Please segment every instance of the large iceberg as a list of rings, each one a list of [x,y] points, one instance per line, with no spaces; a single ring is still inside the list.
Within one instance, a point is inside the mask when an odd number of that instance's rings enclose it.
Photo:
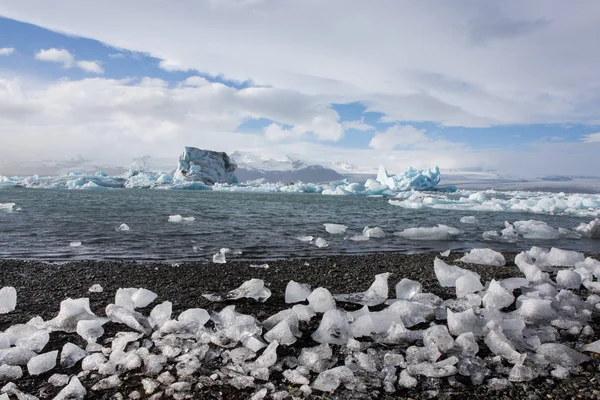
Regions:
[[[420,190],[420,191],[429,190],[434,190],[440,181],[440,170],[437,165],[425,170],[417,170],[412,167],[410,167],[401,174],[395,175],[390,175],[384,167],[380,165],[377,176],[377,181],[395,191]]]
[[[179,158],[178,166],[174,175],[176,179],[196,181],[200,181],[206,184],[223,183],[236,183],[237,179],[234,173],[237,166],[229,157],[226,153],[200,149],[186,146]]]

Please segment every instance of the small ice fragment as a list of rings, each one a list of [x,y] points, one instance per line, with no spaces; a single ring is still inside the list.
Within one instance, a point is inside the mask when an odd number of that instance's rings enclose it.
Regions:
[[[14,311],[16,307],[17,297],[16,289],[14,287],[6,286],[0,289],[0,314],[5,314]]]
[[[264,286],[264,280],[254,278],[244,282],[240,287],[239,287],[223,295],[205,294],[202,296],[211,301],[220,302],[228,300],[235,300],[243,298],[252,298],[260,302],[265,302],[271,295],[271,290]]]
[[[442,353],[446,353],[454,347],[454,339],[450,335],[448,330],[445,325],[434,325],[426,329],[423,333],[423,342],[426,347],[433,346],[437,347]]]
[[[344,366],[339,366],[323,372],[319,374],[315,381],[311,384],[311,388],[325,392],[332,392],[336,390],[342,383],[348,383],[352,381],[354,377],[353,373],[348,367]]]
[[[288,282],[285,291],[285,302],[288,304],[300,302],[305,301],[310,294],[310,286],[306,284],[301,284],[292,280]]]
[[[53,400],[82,400],[86,397],[87,392],[76,376],[73,376],[70,381],[69,384],[62,389]]]
[[[555,378],[563,380],[569,378],[570,374],[569,369],[566,368],[562,366],[558,366],[553,370],[551,372],[551,376]]]
[[[82,243],[81,241],[72,241],[74,242],[70,242],[70,247],[79,247],[83,244]]]
[[[109,304],[105,309],[106,314],[113,322],[122,323],[139,332],[146,334],[150,334],[152,330],[147,318],[141,314],[135,311],[122,307],[118,306],[114,304]]]
[[[491,351],[495,354],[503,357],[513,364],[522,364],[525,358],[526,358],[526,354],[521,354],[516,351],[514,347],[510,341],[502,332],[494,330],[490,330],[490,331],[484,340],[485,343]]]
[[[399,236],[409,240],[427,240],[434,241],[453,240],[457,238],[461,233],[458,229],[444,225],[438,223],[438,227],[431,227],[409,228],[401,232],[393,233],[397,236]]]
[[[201,308],[191,308],[193,309],[188,309],[182,312],[178,317],[178,321],[183,322],[189,323],[193,323],[198,329],[203,326],[210,320],[210,316],[206,310]]]
[[[414,388],[416,387],[418,383],[417,379],[410,375],[406,369],[403,369],[400,374],[399,380],[398,381],[398,385],[405,388]]]
[[[352,335],[346,318],[339,309],[330,309],[324,313],[320,324],[317,330],[312,335],[313,340],[320,343],[328,343],[341,345],[345,344]]]
[[[37,353],[41,352],[49,341],[50,340],[50,336],[48,332],[44,330],[40,330],[29,336],[24,337],[16,341],[15,346],[31,350]]]
[[[465,216],[460,219],[460,221],[461,223],[466,224],[476,224],[480,221],[474,216]]]
[[[362,235],[357,235],[347,238],[349,240],[359,242],[364,241],[368,241],[369,239],[369,237]]]
[[[580,274],[571,270],[560,270],[557,274],[556,281],[558,285],[564,288],[569,289],[579,289],[582,280]]]
[[[129,231],[130,229],[130,228],[127,224],[123,223],[117,227],[116,230],[119,231]]]
[[[537,350],[537,354],[543,356],[552,366],[574,367],[587,361],[591,358],[563,344],[557,343],[543,343]]]
[[[518,363],[513,366],[510,372],[509,377],[509,381],[514,382],[523,382],[530,381],[538,377],[538,374],[532,367]]]
[[[130,309],[134,309],[134,303],[131,297],[137,292],[138,288],[118,288],[115,294],[115,305]]]
[[[556,311],[552,307],[552,300],[542,299],[528,298],[522,300],[520,307],[516,311],[526,322],[535,323],[547,322],[556,318]]]
[[[215,254],[212,256],[213,263],[220,264],[225,264],[226,262],[226,255],[220,252]]]
[[[162,303],[155,306],[150,313],[150,317],[155,326],[159,327],[164,323],[169,320],[170,320],[172,312],[172,302],[166,301]]]
[[[60,365],[65,368],[70,368],[74,366],[77,362],[87,356],[87,352],[79,347],[73,343],[67,342],[63,347],[61,351],[60,361]]]
[[[69,381],[69,376],[65,374],[54,374],[48,379],[48,383],[56,387],[61,387],[67,385]]]
[[[492,280],[482,300],[485,307],[488,308],[492,308],[501,309],[509,306],[513,303],[515,299],[511,292],[506,289],[495,280]]]
[[[287,346],[294,344],[297,340],[290,328],[290,323],[286,320],[282,320],[270,330],[264,334],[264,338],[268,343],[276,342],[282,345]],[[298,324],[296,319],[296,325]]]
[[[330,292],[326,288],[319,287],[312,292],[307,298],[309,305],[313,308],[315,312],[323,313],[327,311],[335,308],[336,304],[334,299]]]
[[[422,286],[420,282],[412,280],[405,278],[403,278],[396,286],[395,290],[397,299],[409,300],[413,298],[417,294],[422,292]]]
[[[439,253],[440,255],[440,256],[444,257],[448,257],[451,253],[451,249],[446,249],[448,250]]]
[[[94,284],[87,290],[90,292],[95,293],[99,293],[103,292],[103,287],[99,284]]]
[[[363,236],[367,237],[368,238],[385,238],[386,236],[385,232],[380,228],[378,227],[371,228],[367,226],[367,227],[364,228],[363,232]]]
[[[496,266],[504,266],[506,263],[504,256],[500,253],[490,249],[486,248],[481,248],[477,249],[473,249],[459,260],[460,261],[467,263]]]
[[[90,388],[94,391],[97,391],[110,389],[115,388],[121,385],[123,383],[122,382],[118,375],[112,375],[108,377],[99,381]]]
[[[4,381],[6,380],[10,381],[19,379],[22,377],[23,373],[21,367],[17,366],[13,366],[6,364],[2,364],[4,365],[0,365],[0,381]]]
[[[82,320],[77,323],[77,327],[76,332],[85,340],[89,343],[95,343],[98,338],[104,334],[104,330],[100,321],[96,320]]]
[[[262,354],[258,357],[254,363],[256,367],[261,367],[268,368],[272,367],[277,361],[277,350],[279,343],[274,339],[267,347]]]
[[[93,371],[98,370],[98,368],[107,361],[105,356],[101,353],[93,353],[83,358],[82,362],[81,367],[83,371]]]
[[[456,298],[464,298],[469,294],[474,293],[480,291],[484,288],[477,276],[470,274],[465,274],[457,278],[455,282],[456,290]]]
[[[454,287],[456,284],[456,279],[461,276],[467,274],[471,274],[475,276],[479,279],[480,277],[479,275],[472,271],[447,264],[438,258],[436,257],[434,261],[434,271],[437,278],[441,286],[446,287]]]
[[[297,237],[297,241],[298,240],[302,242],[311,242],[314,238],[314,237],[309,235],[307,236],[301,236]]]
[[[331,234],[341,234],[345,232],[347,230],[347,226],[339,224],[327,223],[326,223],[322,225],[324,225],[327,232]]]
[[[315,244],[316,246],[320,248],[324,248],[329,246],[329,243],[324,239],[319,237],[319,238],[316,239]]]
[[[195,217],[183,217],[180,215],[172,215],[168,217],[168,222],[176,222],[174,223],[183,222],[193,222],[195,219]]]
[[[456,336],[467,332],[471,332],[478,336],[482,334],[483,322],[480,318],[475,315],[473,309],[470,308],[462,312],[453,312],[449,309],[447,309],[447,323],[450,333]]]
[[[252,268],[263,269],[268,269],[269,267],[269,265],[265,263],[266,264],[250,264],[251,269]]]
[[[139,288],[132,296],[131,298],[133,302],[134,308],[143,308],[147,306],[157,298],[157,294],[153,292],[143,288]]]
[[[50,352],[44,353],[30,359],[27,364],[28,371],[30,375],[38,375],[48,371],[52,369],[56,366],[56,362],[58,354],[58,349]]]
[[[462,356],[469,357],[473,357],[479,352],[479,347],[475,339],[473,332],[464,332],[459,335],[455,340],[454,347],[455,350],[459,350]]]
[[[383,273],[375,276],[375,280],[367,291],[363,292],[347,294],[342,294],[334,296],[335,299],[339,301],[357,303],[369,306],[372,306],[384,303],[388,298],[388,279],[391,273]]]

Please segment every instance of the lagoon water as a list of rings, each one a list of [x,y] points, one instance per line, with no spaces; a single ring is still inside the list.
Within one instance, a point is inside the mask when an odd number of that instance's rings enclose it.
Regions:
[[[510,212],[472,212],[429,209],[407,209],[390,205],[387,198],[342,196],[325,196],[318,194],[270,193],[234,193],[211,191],[116,190],[110,191],[91,191],[10,188],[0,190],[0,203],[15,203],[14,211],[0,209],[0,258],[51,260],[116,259],[166,261],[209,261],[216,252],[225,247],[241,251],[242,255],[228,256],[228,259],[261,260],[297,257],[311,257],[327,255],[384,252],[414,253],[447,250],[464,251],[478,247],[489,247],[499,251],[520,251],[529,249],[533,246],[556,247],[592,253],[598,253],[598,241],[589,239],[530,240],[522,238],[516,243],[499,243],[482,240],[482,232],[490,230],[502,230],[505,220],[541,220],[556,228],[574,229],[582,222],[588,223],[591,217],[560,216]],[[459,238],[451,241],[416,241],[404,239],[392,234],[410,227],[430,227],[445,224],[462,230]],[[360,233],[365,226],[381,227],[388,237],[361,242],[346,239]],[[325,238],[330,244],[328,248],[319,248],[312,244],[299,241],[297,237],[306,235]],[[325,231],[323,223],[337,223],[349,226],[345,234],[333,235]],[[194,222],[168,222],[168,216],[177,215],[196,217]],[[473,214],[480,220],[477,225],[460,224],[460,217]],[[116,227],[123,223],[131,227],[131,231],[117,231]],[[70,242],[81,242],[81,246],[71,247]]]

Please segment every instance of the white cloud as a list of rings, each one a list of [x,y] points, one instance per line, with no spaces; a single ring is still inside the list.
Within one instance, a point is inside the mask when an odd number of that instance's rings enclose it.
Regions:
[[[342,125],[346,131],[350,129],[363,131],[367,132],[368,131],[372,131],[376,129],[374,126],[364,123],[364,118],[360,120],[350,121],[343,121]]]
[[[104,70],[97,61],[77,61],[76,66],[77,64],[77,67],[85,71],[92,73],[99,74],[104,74]]]
[[[84,60],[80,61],[76,61],[73,55],[68,50],[64,49],[51,48],[49,49],[43,49],[35,54],[35,59],[42,61],[51,62],[62,64],[64,68],[71,68],[76,67],[87,72],[98,74],[103,74],[104,70],[97,61],[88,61]]]
[[[485,126],[501,124],[560,123],[600,123],[600,77],[595,69],[600,63],[600,53],[595,51],[600,33],[600,2],[588,2],[575,8],[562,0],[549,0],[542,3],[509,0],[498,3],[471,1],[450,2],[442,0],[419,2],[408,0],[382,0],[377,7],[360,0],[332,0],[325,3],[295,0],[285,2],[244,0],[181,2],[150,2],[135,0],[117,6],[110,2],[83,2],[76,0],[59,0],[50,8],[45,0],[0,3],[0,15],[36,24],[59,31],[95,39],[116,47],[149,54],[162,60],[161,67],[170,70],[197,70],[205,74],[322,96],[330,102],[362,101],[373,111],[383,112],[390,121],[430,121],[449,126]],[[103,22],[108,19],[114,22],[108,30]],[[156,26],[161,26],[160,35],[156,34]]]
[[[125,58],[125,55],[122,53],[110,53],[108,56],[111,58]]]
[[[49,48],[51,49],[43,49],[35,54],[35,59],[42,61],[52,62],[62,64],[66,68],[71,68],[73,65],[74,58],[70,52],[64,49]]]
[[[186,86],[199,87],[205,86],[211,84],[208,80],[203,77],[197,76],[193,76],[186,78],[182,83],[182,85]]]
[[[583,137],[583,141],[586,142],[590,143],[591,142],[600,142],[600,132],[596,133],[588,134]]]
[[[272,123],[264,129],[264,135],[267,140],[276,142],[281,141],[288,141],[293,139],[297,139],[301,138],[305,133],[294,129],[286,129],[279,124]]]
[[[0,56],[8,56],[13,54],[15,50],[15,48],[10,47],[6,47],[4,48],[0,48]]]
[[[387,129],[386,131],[377,133],[372,139],[369,144],[369,147],[378,150],[391,150],[397,148],[414,148],[412,147],[422,148],[431,143],[432,141],[425,133],[425,129],[417,129],[409,125],[404,126],[396,125]]]

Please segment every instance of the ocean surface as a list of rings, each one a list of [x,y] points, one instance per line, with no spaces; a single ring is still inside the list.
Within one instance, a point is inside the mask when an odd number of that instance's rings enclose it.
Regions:
[[[227,254],[228,259],[256,260],[379,252],[415,253],[448,250],[462,251],[485,246],[501,251],[518,251],[530,249],[533,245],[555,247],[592,253],[598,253],[598,241],[584,238],[547,240],[519,238],[518,243],[503,243],[483,241],[483,231],[503,229],[505,221],[534,219],[547,222],[552,227],[574,229],[582,222],[589,223],[590,217],[559,216],[511,212],[472,212],[430,209],[408,209],[391,205],[386,198],[343,196],[325,196],[317,194],[277,193],[240,193],[205,191],[118,190],[110,191],[88,191],[12,188],[0,190],[0,203],[15,203],[12,211],[0,208],[0,258],[51,260],[113,259],[148,260],[171,262],[190,260],[212,261],[212,255],[224,248],[241,251],[238,255]],[[410,227],[430,227],[443,224],[460,229],[461,233],[457,239],[448,241],[418,241],[405,239],[392,234]],[[361,233],[365,226],[382,228],[388,237],[359,242],[346,239]],[[323,238],[329,242],[329,247],[319,248],[312,244],[299,241],[297,237],[306,235]],[[334,235],[325,232],[324,223],[347,224],[348,230],[343,234]],[[168,222],[170,214],[196,218],[193,222]],[[473,214],[480,222],[474,225],[460,223],[460,217]],[[123,222],[130,227],[130,231],[116,231]]]

